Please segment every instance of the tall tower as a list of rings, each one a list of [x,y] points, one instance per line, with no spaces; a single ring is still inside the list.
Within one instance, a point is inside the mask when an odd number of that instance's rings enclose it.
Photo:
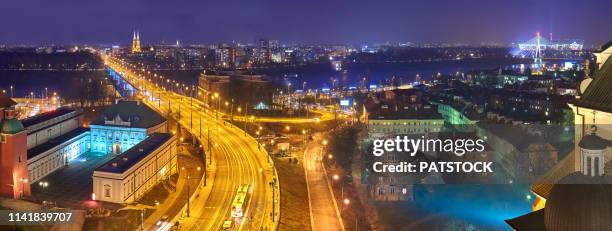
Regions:
[[[534,56],[534,64],[538,65],[542,64],[541,51],[541,36],[539,32],[536,35],[536,48]]]
[[[141,45],[139,36],[139,32],[136,32],[136,30],[133,34],[132,49],[132,53],[137,53],[141,52]]]
[[[30,182],[27,165],[27,134],[21,122],[17,119],[13,117],[13,110],[16,102],[9,98],[4,94],[0,94],[0,158],[0,195],[7,197],[18,198],[30,196]]]

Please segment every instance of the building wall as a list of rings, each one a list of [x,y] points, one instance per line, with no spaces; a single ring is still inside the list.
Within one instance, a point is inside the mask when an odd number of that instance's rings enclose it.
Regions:
[[[28,132],[27,141],[27,148],[29,149],[35,147],[48,141],[52,139],[62,135],[75,129],[81,125],[83,120],[83,115],[75,116],[76,111],[59,117],[48,120],[38,124],[33,125],[27,128]]]
[[[26,138],[27,135],[25,131],[14,134],[1,134],[0,153],[2,154],[0,157],[0,194],[7,197],[18,198],[22,195],[25,196],[30,196],[30,186],[28,183],[27,161]]]
[[[229,101],[230,97],[230,76],[206,75],[201,75],[199,78],[199,92],[202,92],[197,96],[205,103],[211,105],[213,102],[216,103],[216,99],[214,100],[211,99],[212,95],[215,93],[219,94],[221,100],[225,100]]]
[[[440,113],[444,118],[447,123],[454,125],[459,125],[474,124],[478,121],[474,120],[471,120],[466,116],[462,113],[451,106],[446,104],[439,103],[433,102],[433,104],[436,104],[438,109],[438,113]]]
[[[129,169],[122,173],[112,173],[108,172],[94,171],[93,176],[93,190],[97,200],[105,201],[115,203],[130,203],[137,200],[160,181],[166,179],[171,175],[177,171],[177,144],[176,137],[174,136],[149,154],[143,159]]]
[[[444,123],[444,119],[428,119],[430,120],[412,119],[388,120],[370,119],[368,121],[368,131],[371,138],[380,138],[388,134],[392,135],[409,134],[424,134],[432,132],[439,132]]]
[[[90,149],[90,132],[84,132],[84,133],[52,148],[51,148],[27,161],[30,183],[34,183],[39,180],[62,167],[68,165],[71,160],[73,160]]]
[[[574,150],[575,154],[570,157],[574,157],[574,171],[579,171],[581,162],[578,145],[580,141],[584,135],[590,134],[592,125],[597,125],[597,135],[603,138],[608,140],[612,140],[612,113],[586,108],[576,106],[570,104],[569,106],[571,107],[574,113],[575,125],[575,135],[574,142],[575,146]],[[612,159],[612,148],[608,147],[606,154],[605,159],[608,160]]]
[[[378,201],[413,201],[413,184],[402,184],[400,180],[395,180],[391,177],[382,177],[377,184],[367,185],[370,193],[370,199]]]
[[[126,127],[110,126],[90,125],[91,132],[90,130],[91,138],[90,136],[91,144],[91,151],[93,152],[112,153],[116,151],[120,151],[118,153],[125,151],[137,144],[146,138],[147,134],[147,130],[143,128],[134,128]],[[113,150],[113,148],[117,148],[118,145],[118,150]]]
[[[129,149],[143,140],[150,134],[155,133],[163,133],[167,132],[167,122],[164,122],[148,129],[142,128],[138,128],[114,126],[90,125],[91,133],[90,139],[91,143],[91,151],[95,152],[112,153],[116,151],[115,149],[117,145],[119,148],[119,153]]]

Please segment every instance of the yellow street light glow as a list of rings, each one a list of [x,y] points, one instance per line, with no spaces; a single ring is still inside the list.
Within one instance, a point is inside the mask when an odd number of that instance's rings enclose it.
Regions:
[[[288,132],[290,130],[290,126],[287,125],[285,128]]]
[[[349,203],[350,205],[350,200],[347,198],[344,199],[344,204],[348,205]]]

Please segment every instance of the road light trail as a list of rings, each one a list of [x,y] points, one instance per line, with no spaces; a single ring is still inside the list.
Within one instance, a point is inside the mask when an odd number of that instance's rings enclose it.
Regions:
[[[170,114],[179,112],[179,122],[200,140],[203,145],[208,143],[206,137],[199,129],[200,125],[204,128],[211,129],[221,128],[221,131],[213,131],[211,143],[218,145],[211,145],[213,150],[217,167],[215,183],[207,199],[203,198],[196,198],[191,204],[205,204],[200,207],[192,207],[190,217],[184,220],[182,226],[183,230],[218,230],[226,219],[230,218],[231,207],[238,185],[249,183],[252,187],[252,194],[247,206],[244,220],[249,222],[242,222],[239,227],[246,230],[261,229],[272,230],[275,226],[271,214],[272,206],[279,207],[278,205],[273,205],[272,190],[268,183],[272,181],[275,172],[272,165],[268,163],[266,153],[257,147],[257,141],[235,126],[226,126],[222,120],[216,120],[214,115],[208,110],[204,110],[203,103],[194,99],[167,91],[145,80],[120,61],[109,57],[106,62],[110,67],[123,74],[124,79],[142,91],[149,95],[158,97],[149,97],[152,101],[145,100],[146,103],[160,111]],[[265,170],[260,173],[259,169]]]

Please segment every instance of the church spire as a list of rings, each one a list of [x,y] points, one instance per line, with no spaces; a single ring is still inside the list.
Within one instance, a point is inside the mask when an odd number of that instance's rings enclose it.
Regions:
[[[132,47],[131,51],[133,52],[131,53],[137,53],[141,52],[141,46],[139,32],[135,31],[134,30],[133,36]]]

